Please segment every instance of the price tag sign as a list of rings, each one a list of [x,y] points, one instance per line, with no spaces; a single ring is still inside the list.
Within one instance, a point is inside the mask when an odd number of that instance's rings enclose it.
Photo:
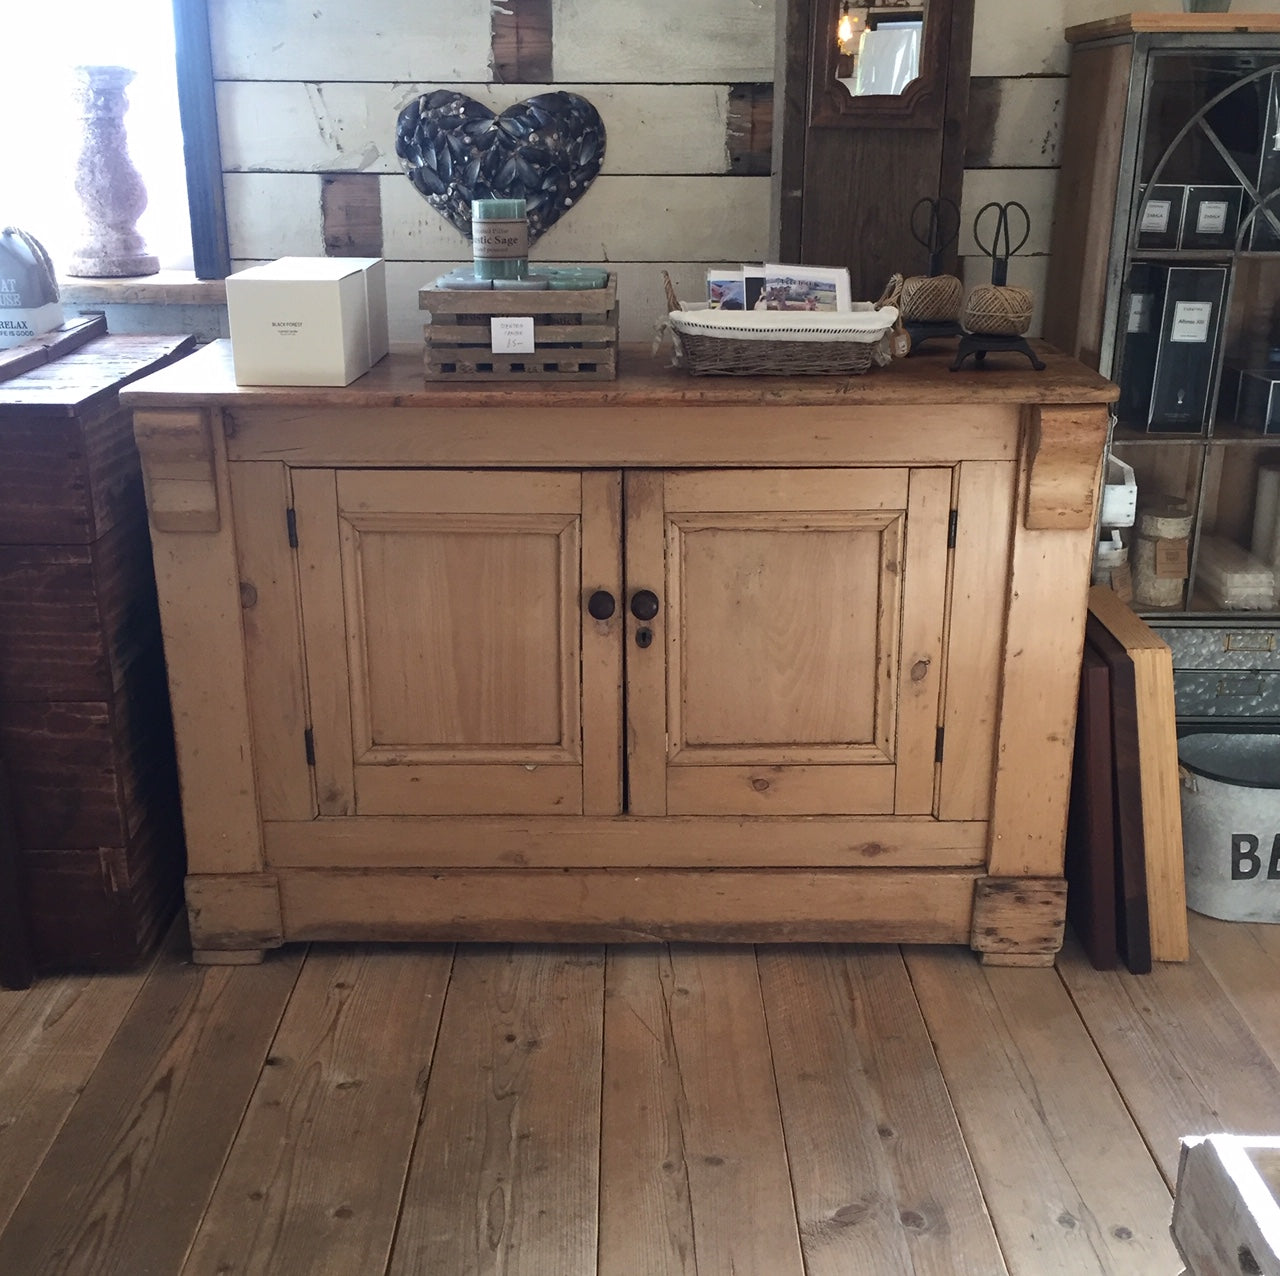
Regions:
[[[532,317],[503,317],[491,317],[491,351],[495,354],[505,353],[512,354],[531,354],[535,352],[534,331],[534,321]]]

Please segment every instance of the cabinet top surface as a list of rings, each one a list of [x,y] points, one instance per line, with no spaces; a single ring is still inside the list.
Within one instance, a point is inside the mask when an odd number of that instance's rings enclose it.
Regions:
[[[1280,13],[1235,13],[1135,12],[1072,26],[1066,29],[1065,38],[1070,44],[1110,38],[1150,33],[1206,35],[1223,34],[1280,34]]]
[[[757,405],[1034,404],[1106,404],[1116,399],[1116,387],[1092,370],[1042,343],[1033,343],[1048,366],[1036,373],[1021,356],[989,355],[987,367],[950,372],[951,351],[927,352],[861,376],[751,377],[696,377],[669,367],[666,353],[654,359],[645,347],[622,348],[619,377],[614,381],[426,383],[420,355],[390,354],[363,376],[345,387],[239,386],[234,382],[229,341],[218,341],[123,390],[121,402],[136,408],[202,405],[250,407],[523,407],[669,404],[673,406]]]

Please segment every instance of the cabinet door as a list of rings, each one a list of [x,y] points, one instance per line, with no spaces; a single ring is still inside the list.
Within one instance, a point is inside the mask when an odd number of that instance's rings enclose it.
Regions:
[[[626,476],[626,564],[628,603],[643,589],[658,595],[659,611],[650,621],[626,616],[630,810],[635,814],[925,814],[932,811],[946,589],[951,472],[944,469],[860,469],[637,473]]]
[[[586,613],[586,597],[599,588],[620,594],[620,476],[616,473],[297,470],[293,475],[309,697],[321,814],[613,814],[621,809],[621,614],[599,622]]]

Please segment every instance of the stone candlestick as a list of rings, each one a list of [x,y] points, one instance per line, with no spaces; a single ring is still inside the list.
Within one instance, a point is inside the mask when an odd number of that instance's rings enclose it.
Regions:
[[[74,183],[86,218],[85,241],[72,255],[68,272],[72,276],[111,277],[147,275],[159,272],[159,260],[148,252],[135,224],[147,205],[146,188],[129,155],[124,115],[128,105],[125,90],[136,74],[132,70],[114,66],[84,66],[76,69],[80,84],[83,125],[83,140]]]

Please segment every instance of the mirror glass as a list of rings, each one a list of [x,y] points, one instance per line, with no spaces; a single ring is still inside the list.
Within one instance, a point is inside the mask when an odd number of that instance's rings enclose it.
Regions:
[[[853,0],[842,0],[836,35],[838,53],[835,79],[854,97],[899,95],[919,76],[927,0],[917,3],[897,3],[887,0],[874,4],[863,4]]]

